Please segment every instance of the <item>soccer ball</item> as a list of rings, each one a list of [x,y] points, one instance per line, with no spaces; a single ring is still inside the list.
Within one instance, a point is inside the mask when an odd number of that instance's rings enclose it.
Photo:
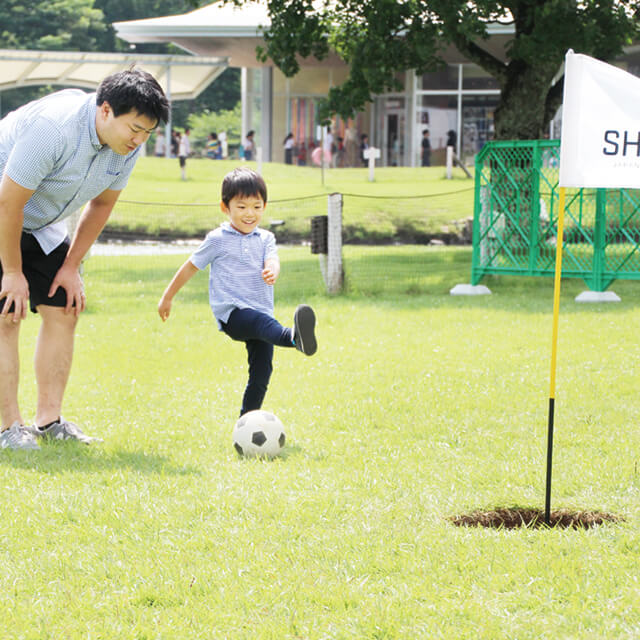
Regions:
[[[240,455],[247,457],[263,457],[272,458],[280,454],[284,446],[286,437],[282,423],[274,414],[263,410],[255,410],[246,413],[238,420],[233,431],[233,443],[236,450]]]

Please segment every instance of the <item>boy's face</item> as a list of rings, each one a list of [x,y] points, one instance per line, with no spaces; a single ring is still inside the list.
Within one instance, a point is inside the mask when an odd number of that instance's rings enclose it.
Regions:
[[[257,227],[261,220],[266,206],[261,196],[256,194],[251,196],[241,195],[236,196],[231,199],[228,206],[221,202],[221,209],[229,218],[231,226],[241,233],[246,234],[250,233]]]

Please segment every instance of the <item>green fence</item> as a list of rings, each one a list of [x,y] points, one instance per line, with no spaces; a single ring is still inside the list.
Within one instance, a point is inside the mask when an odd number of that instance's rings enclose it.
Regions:
[[[534,140],[530,141],[498,141],[486,143],[476,161],[473,242],[472,284],[477,284],[486,274],[553,276],[555,269],[559,191],[558,181],[560,144],[558,140]],[[563,242],[563,276],[582,278],[592,291],[605,291],[615,279],[640,279],[640,190],[566,189],[565,227]]]

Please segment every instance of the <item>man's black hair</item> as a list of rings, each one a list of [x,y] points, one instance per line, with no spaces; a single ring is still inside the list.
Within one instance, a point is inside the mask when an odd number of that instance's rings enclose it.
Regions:
[[[115,118],[133,111],[157,122],[157,125],[168,122],[170,105],[160,85],[152,75],[140,69],[130,68],[129,70],[121,71],[108,76],[100,84],[97,90],[96,103],[99,106],[106,102],[111,106]]]
[[[228,207],[231,200],[238,195],[249,197],[259,195],[265,204],[267,203],[267,188],[264,179],[256,172],[246,167],[239,167],[226,175],[222,183],[222,193],[221,197],[224,204]]]

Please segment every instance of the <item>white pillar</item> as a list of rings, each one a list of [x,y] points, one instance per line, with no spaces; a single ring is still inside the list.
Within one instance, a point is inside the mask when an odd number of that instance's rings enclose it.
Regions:
[[[338,193],[333,193],[328,196],[328,247],[327,266],[326,285],[328,293],[333,294],[338,293],[342,290],[343,282],[342,247],[342,194]]]

